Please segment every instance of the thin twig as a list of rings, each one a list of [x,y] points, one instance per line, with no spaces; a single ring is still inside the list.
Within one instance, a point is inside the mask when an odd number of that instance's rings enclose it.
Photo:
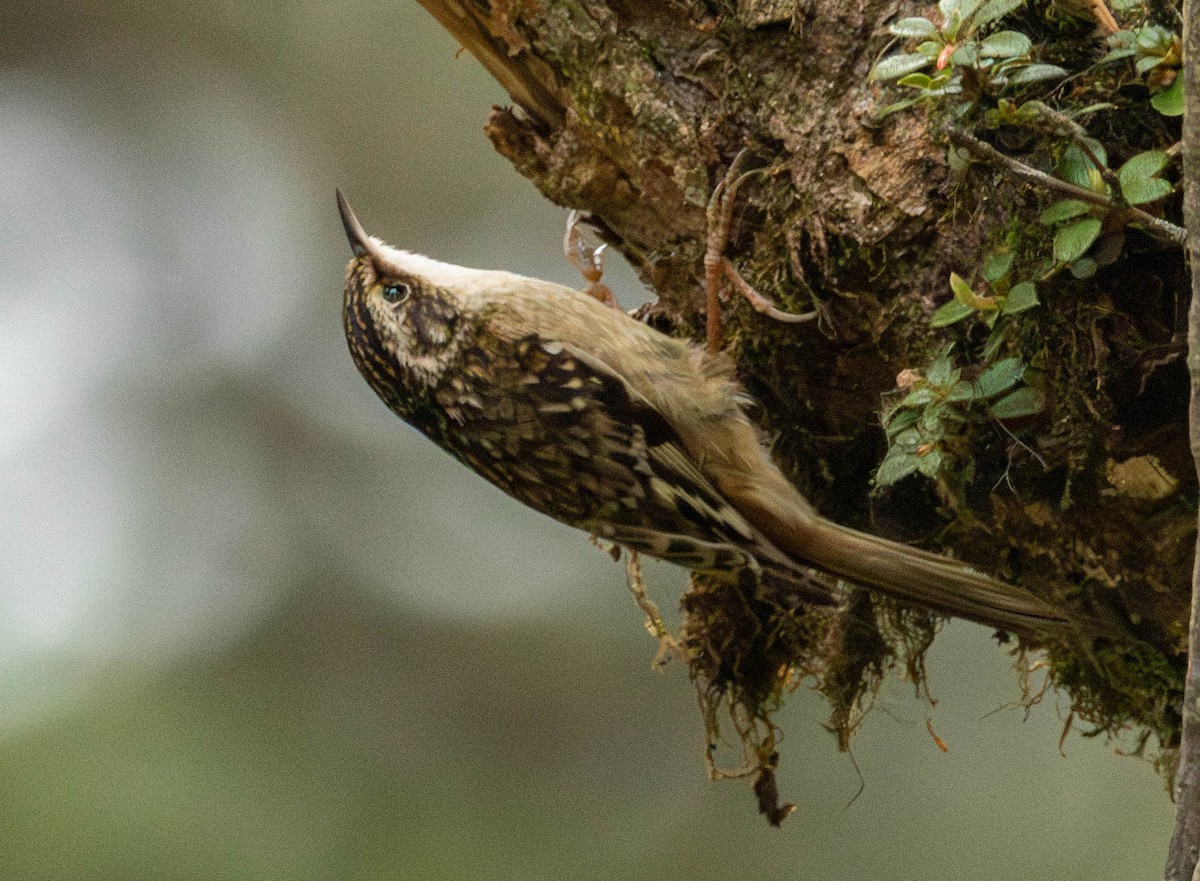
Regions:
[[[1054,177],[1004,154],[988,144],[960,130],[952,129],[947,133],[951,142],[967,150],[977,158],[1002,167],[1014,176],[1045,188],[1087,203],[1112,210],[1122,210],[1157,234],[1176,244],[1183,245],[1187,234],[1185,229],[1135,207],[1119,205],[1107,196]]]

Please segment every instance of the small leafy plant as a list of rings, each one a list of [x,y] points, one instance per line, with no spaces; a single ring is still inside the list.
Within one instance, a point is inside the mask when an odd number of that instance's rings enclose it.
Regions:
[[[1123,228],[1131,219],[1128,208],[1158,202],[1175,192],[1172,183],[1159,176],[1170,162],[1170,155],[1161,149],[1143,151],[1128,159],[1114,174],[1108,169],[1106,152],[1100,142],[1084,138],[1082,145],[1072,144],[1065,151],[1058,170],[1062,179],[1109,199],[1108,204],[1090,202],[1074,198],[1055,201],[1042,212],[1039,219],[1044,226],[1057,227],[1053,241],[1054,271],[1067,266],[1076,278],[1090,277],[1099,268],[1112,263],[1119,256],[1124,239]],[[1112,199],[1115,182],[1118,199]]]
[[[893,484],[914,473],[937,479],[942,476],[944,468],[954,462],[957,475],[964,476],[969,468],[954,460],[962,458],[968,447],[964,434],[968,424],[967,410],[973,405],[984,404],[991,416],[1002,421],[1036,415],[1045,408],[1044,395],[1032,385],[1022,385],[1028,368],[1019,357],[1004,358],[987,368],[974,380],[964,379],[947,352],[934,360],[924,376],[909,372],[906,378],[908,392],[885,413],[883,421],[889,448],[875,475],[875,484],[881,487]]]
[[[911,51],[901,51],[882,58],[870,73],[873,80],[895,80],[898,85],[915,89],[918,94],[885,107],[878,114],[883,116],[923,101],[950,95],[961,95],[963,113],[984,93],[997,92],[1006,87],[1065,77],[1068,71],[1055,65],[1035,63],[1031,56],[1032,42],[1025,34],[1012,30],[1000,30],[983,37],[982,32],[986,27],[1023,4],[1021,0],[939,0],[940,25],[927,17],[909,17],[894,22],[889,29],[894,36],[922,41]]]
[[[1145,84],[1151,93],[1150,104],[1164,116],[1182,116],[1184,111],[1183,77],[1180,75],[1183,55],[1182,42],[1179,35],[1157,24],[1146,23],[1135,29],[1118,31],[1107,38],[1110,51],[1100,60],[1102,64],[1129,58],[1133,60],[1136,73],[1144,78]]]
[[[980,294],[964,279],[955,272],[950,274],[950,287],[954,298],[935,311],[931,319],[931,327],[946,327],[972,315],[979,315],[989,328],[994,328],[1001,316],[1020,314],[1038,305],[1036,286],[1027,280],[1013,285],[1009,277],[1014,255],[1010,252],[990,253],[983,262],[982,273],[988,289],[988,293]]]

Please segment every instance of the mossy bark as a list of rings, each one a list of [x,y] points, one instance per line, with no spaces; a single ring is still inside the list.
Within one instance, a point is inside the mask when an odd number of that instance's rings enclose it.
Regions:
[[[1059,278],[1039,291],[1042,303],[1006,345],[1042,373],[1047,406],[1040,416],[1004,425],[976,412],[957,441],[955,473],[937,483],[915,475],[879,493],[870,480],[887,447],[880,425],[881,397],[894,390],[902,370],[921,371],[953,340],[965,364],[980,344],[981,327],[931,328],[930,313],[948,298],[948,273],[969,274],[1003,235],[1020,247],[1045,247],[1048,233],[1034,220],[1046,196],[984,165],[952,173],[931,116],[917,110],[876,118],[887,98],[867,75],[887,41],[886,22],[920,11],[915,3],[874,0],[743,0],[737,3],[531,0],[420,0],[513,94],[515,107],[494,109],[485,130],[499,152],[553,201],[589,212],[605,239],[624,253],[660,297],[642,317],[676,333],[702,337],[705,203],[734,156],[747,146],[760,173],[745,181],[728,253],[745,278],[788,310],[822,309],[821,323],[777,324],[735,297],[725,307],[726,333],[744,383],[762,405],[755,412],[796,483],[828,517],[849,525],[952,553],[1041,595],[1104,633],[1048,643],[1051,679],[1071,693],[1076,717],[1107,733],[1133,727],[1171,747],[1177,742],[1195,517],[1195,484],[1187,443],[1183,320],[1189,282],[1181,251],[1131,232],[1119,260],[1086,281]],[[819,675],[835,706],[835,726],[845,734],[852,726],[852,706],[883,670],[902,659],[917,676],[930,618],[879,601],[855,604],[820,628],[777,620],[759,609],[758,666],[766,680],[746,686],[759,702],[782,686],[776,664]],[[704,602],[720,590],[699,584],[686,601],[694,649],[704,648],[703,628],[725,621],[728,598]],[[1093,51],[1095,38],[1087,22],[1059,28],[1062,53]],[[698,673],[719,692],[737,687],[735,665],[716,663]],[[1123,133],[1112,126],[1110,153],[1120,153]],[[1146,467],[1159,489],[1147,492],[1139,475]]]

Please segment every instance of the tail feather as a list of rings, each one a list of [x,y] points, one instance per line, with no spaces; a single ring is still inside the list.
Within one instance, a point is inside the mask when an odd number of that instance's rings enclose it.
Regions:
[[[745,457],[733,467],[709,466],[718,485],[755,527],[776,547],[802,568],[811,564],[902,601],[1005,630],[1029,633],[1056,629],[1069,624],[1065,615],[1028,591],[985,575],[958,561],[841,526],[822,517],[765,457],[755,462]]]
[[[797,530],[789,552],[801,554],[804,559],[845,577],[875,588],[897,599],[998,628],[1023,631],[1053,629],[1068,623],[1064,615],[1028,591],[978,572],[959,561],[863,533],[819,519]]]

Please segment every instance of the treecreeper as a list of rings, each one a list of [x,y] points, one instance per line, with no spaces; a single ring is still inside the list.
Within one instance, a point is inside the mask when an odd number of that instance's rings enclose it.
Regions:
[[[338,204],[353,254],[346,273],[343,316],[348,346],[359,371],[388,407],[449,453],[515,499],[559,521],[620,546],[717,578],[735,580],[774,598],[830,606],[844,602],[839,578],[913,605],[1010,631],[1033,633],[1064,627],[1066,616],[1028,591],[977,571],[959,561],[847,528],[822,517],[776,466],[744,407],[748,399],[735,381],[729,359],[665,335],[588,295],[557,284],[507,272],[465,268],[396,249],[367,234],[339,191]]]

